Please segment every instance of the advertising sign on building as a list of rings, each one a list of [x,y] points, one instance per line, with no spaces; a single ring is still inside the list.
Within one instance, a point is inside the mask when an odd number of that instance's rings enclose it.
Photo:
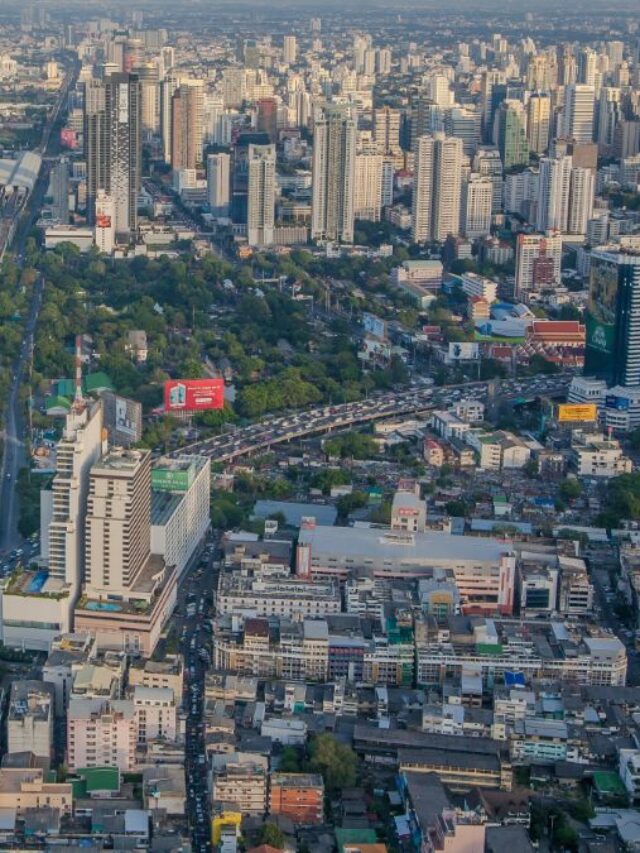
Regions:
[[[224,381],[218,378],[213,379],[183,380],[169,380],[164,383],[164,407],[166,412],[193,412],[222,409],[224,405]]]

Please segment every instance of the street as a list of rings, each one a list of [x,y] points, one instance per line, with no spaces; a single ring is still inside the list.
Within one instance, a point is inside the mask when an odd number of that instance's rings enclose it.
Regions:
[[[39,276],[33,288],[21,346],[12,369],[12,381],[5,407],[3,439],[4,451],[0,465],[0,553],[16,548],[21,541],[17,528],[18,515],[17,486],[18,471],[26,464],[24,437],[26,429],[20,397],[20,389],[25,377],[25,371],[32,356],[34,334],[43,294],[44,280]],[[53,111],[43,129],[42,140],[39,149],[43,155],[43,162],[35,186],[24,208],[16,211],[17,220],[9,233],[15,233],[13,244],[16,261],[21,267],[24,263],[24,253],[27,238],[40,213],[49,182],[49,163],[45,158],[54,140],[52,134],[67,98],[68,90],[75,84],[80,66],[76,63],[66,78]],[[3,252],[7,247],[1,246]]]

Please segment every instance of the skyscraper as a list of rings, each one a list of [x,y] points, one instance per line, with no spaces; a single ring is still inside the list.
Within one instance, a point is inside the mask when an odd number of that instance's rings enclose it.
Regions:
[[[277,102],[275,98],[261,98],[257,103],[257,114],[256,127],[257,131],[267,133],[271,143],[276,143],[278,134],[277,126],[278,108]]]
[[[135,69],[141,83],[141,128],[143,136],[148,137],[157,133],[159,128],[159,81],[157,64],[147,63]]]
[[[591,254],[589,297],[586,316],[585,374],[605,379],[609,384],[630,387],[640,387],[640,253],[616,247],[594,250]]]
[[[230,165],[231,159],[229,154],[223,152],[207,155],[207,197],[212,215],[219,217],[228,217],[230,210]]]
[[[353,242],[354,211],[353,207],[354,195],[356,144],[356,125],[345,106],[326,104],[314,122],[313,155],[312,225],[311,230],[311,239],[348,242]]]
[[[182,83],[172,96],[171,105],[171,165],[174,170],[187,169],[194,169],[202,160],[203,145],[202,141],[204,97],[202,81],[190,80]]]
[[[382,202],[382,181],[383,155],[367,151],[356,155],[354,191],[354,218],[372,221],[380,221]]]
[[[69,220],[69,161],[65,158],[61,158],[50,171],[49,192],[52,198],[52,214],[54,219],[63,224],[68,224]]]
[[[418,142],[414,174],[413,197],[413,216],[412,237],[415,243],[431,240],[444,241],[449,234],[457,235],[460,227],[460,209],[462,166],[462,140],[455,137],[448,137],[443,133],[437,133],[432,136],[421,137]]]
[[[396,154],[400,149],[400,111],[386,106],[375,110],[373,134],[378,152],[382,154]]]
[[[151,451],[114,449],[91,467],[85,528],[86,591],[88,596],[97,598],[128,595],[150,555]]]
[[[250,144],[248,148],[248,194],[247,217],[247,237],[249,245],[259,247],[272,245],[274,240],[275,195],[276,185],[276,154],[274,145],[256,145]]]
[[[543,157],[540,161],[538,204],[536,226],[539,231],[554,230],[565,233],[567,229],[572,162],[571,156],[563,156],[555,158]]]
[[[586,235],[588,222],[592,218],[595,187],[595,177],[593,171],[587,168],[573,168],[571,174],[571,180],[567,230],[569,234]]]
[[[542,154],[547,151],[549,144],[550,122],[550,107],[551,101],[549,95],[538,93],[532,94],[527,105],[527,140],[530,150],[537,154]]]
[[[283,59],[286,64],[290,65],[295,64],[297,57],[297,40],[295,36],[289,35],[284,36],[283,45]]]
[[[470,239],[475,239],[490,234],[492,212],[493,186],[491,178],[472,173],[462,181],[461,202],[461,234]]]
[[[160,113],[159,117],[160,133],[162,137],[164,161],[169,165],[171,162],[172,150],[171,146],[172,132],[172,98],[179,86],[181,77],[177,72],[170,70],[160,84]]]
[[[516,166],[527,165],[529,161],[529,151],[526,134],[526,116],[524,108],[521,102],[516,100],[506,100],[501,103],[496,115],[496,138],[498,147],[505,170],[511,169]]]
[[[592,142],[593,136],[595,91],[592,85],[576,84],[565,87],[565,101],[562,114],[562,127],[563,135],[574,140],[578,143],[587,143]]]
[[[117,237],[128,241],[137,228],[137,196],[140,188],[141,170],[141,88],[137,74],[115,73],[107,76],[102,82],[93,80],[85,86],[85,149],[87,164],[87,203],[89,222],[95,222],[95,203],[98,189],[103,189],[113,198],[115,214],[115,228]]]

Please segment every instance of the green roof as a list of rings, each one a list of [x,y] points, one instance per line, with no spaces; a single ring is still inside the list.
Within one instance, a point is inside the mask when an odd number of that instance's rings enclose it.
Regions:
[[[85,377],[84,384],[86,392],[90,393],[106,389],[111,390],[115,390],[110,378],[103,371],[99,371],[93,374],[89,374]]]
[[[503,647],[501,644],[479,643],[476,646],[476,653],[483,655],[498,656],[502,655],[503,651]]]
[[[47,412],[53,409],[64,409],[69,412],[71,405],[69,401],[65,396],[56,395],[47,399],[45,404]]]
[[[599,793],[609,795],[625,795],[627,791],[618,774],[614,771],[595,771],[593,774],[593,780],[596,788]]]
[[[389,617],[386,621],[386,630],[389,641],[392,645],[404,643],[409,644],[413,644],[413,629],[409,626],[398,626],[397,621],[394,617]]]
[[[119,792],[120,788],[120,772],[118,767],[104,767],[86,768],[78,769],[76,775],[85,781],[87,793],[99,791],[106,791]]]
[[[55,393],[61,397],[69,398],[70,399],[74,397],[75,389],[74,382],[70,379],[59,379],[54,385],[55,389]]]
[[[354,829],[335,828],[335,835],[338,848],[338,853],[344,853],[345,846],[350,846],[356,844],[375,844],[378,840],[375,830],[371,829],[366,829],[352,828]]]

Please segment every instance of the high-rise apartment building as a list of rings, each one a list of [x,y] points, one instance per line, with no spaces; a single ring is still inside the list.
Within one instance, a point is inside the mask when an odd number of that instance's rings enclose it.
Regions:
[[[275,98],[261,98],[257,103],[257,107],[256,128],[258,132],[263,132],[268,134],[270,142],[274,144],[277,142],[278,130],[278,105]]]
[[[165,76],[160,85],[159,127],[162,140],[164,160],[167,164],[171,164],[172,148],[172,102],[173,96],[180,85],[181,77],[176,71],[170,70]]]
[[[530,98],[527,105],[527,141],[530,150],[537,154],[542,154],[547,151],[549,145],[551,100],[549,95],[540,93],[533,93]]]
[[[386,106],[375,110],[373,134],[378,152],[382,154],[396,154],[400,149],[400,111]]]
[[[502,161],[498,149],[490,146],[484,147],[479,148],[474,157],[473,162],[473,171],[484,177],[490,177],[492,182],[493,190],[492,209],[492,213],[498,213],[502,211],[503,188],[503,170]]]
[[[567,230],[569,234],[586,235],[588,223],[592,216],[593,210],[595,187],[595,177],[593,171],[587,168],[573,168],[571,174],[571,182],[568,215]]]
[[[159,129],[159,79],[158,66],[154,63],[146,63],[134,69],[140,81],[141,111],[141,130],[143,137],[147,138],[157,133]]]
[[[461,234],[470,239],[475,239],[490,234],[492,213],[493,185],[491,178],[472,173],[462,181],[461,194]]]
[[[565,100],[562,115],[562,134],[578,143],[592,143],[594,124],[594,111],[595,91],[593,85],[579,84],[566,86],[565,93]]]
[[[283,38],[283,59],[286,64],[291,65],[296,63],[298,50],[296,36],[288,35]]]
[[[354,218],[372,221],[379,221],[381,216],[382,198],[383,155],[374,153],[357,153],[356,158],[354,192]]]
[[[202,81],[190,80],[182,83],[172,96],[171,105],[171,165],[174,170],[193,169],[202,161],[203,144],[202,140],[203,124],[204,94]]]
[[[207,197],[212,215],[224,218],[229,216],[230,208],[230,170],[231,158],[228,153],[223,152],[207,155]]]
[[[276,154],[274,145],[252,145],[248,146],[248,190],[247,213],[247,237],[249,245],[258,247],[273,245],[274,235],[275,201],[276,181]]]
[[[462,163],[462,140],[452,137],[448,137],[443,133],[437,133],[432,136],[423,136],[418,141],[414,171],[412,239],[416,242],[423,242],[431,240],[444,241],[449,234],[458,235],[460,224],[460,210]]]
[[[356,153],[356,124],[345,107],[326,103],[314,123],[313,159],[312,219],[311,239],[347,242],[353,242],[355,165]]]
[[[565,233],[567,229],[572,163],[571,156],[562,156],[555,158],[543,157],[540,161],[538,204],[536,227],[539,231],[554,230]]]
[[[560,283],[562,251],[562,235],[552,233],[546,234],[527,234],[521,233],[517,235],[516,248],[516,268],[515,279],[516,291],[517,295],[541,289],[546,285],[550,286]]]
[[[92,80],[85,86],[85,151],[87,163],[87,205],[89,221],[93,223],[95,219],[95,203],[98,189],[103,189],[113,198],[115,211],[115,229],[119,239],[128,240],[137,228],[137,199],[141,177],[141,87],[137,74],[115,73],[105,77],[103,81]]]
[[[609,384],[640,388],[640,252],[616,246],[591,251],[589,298],[586,316],[585,374],[605,379]]]

